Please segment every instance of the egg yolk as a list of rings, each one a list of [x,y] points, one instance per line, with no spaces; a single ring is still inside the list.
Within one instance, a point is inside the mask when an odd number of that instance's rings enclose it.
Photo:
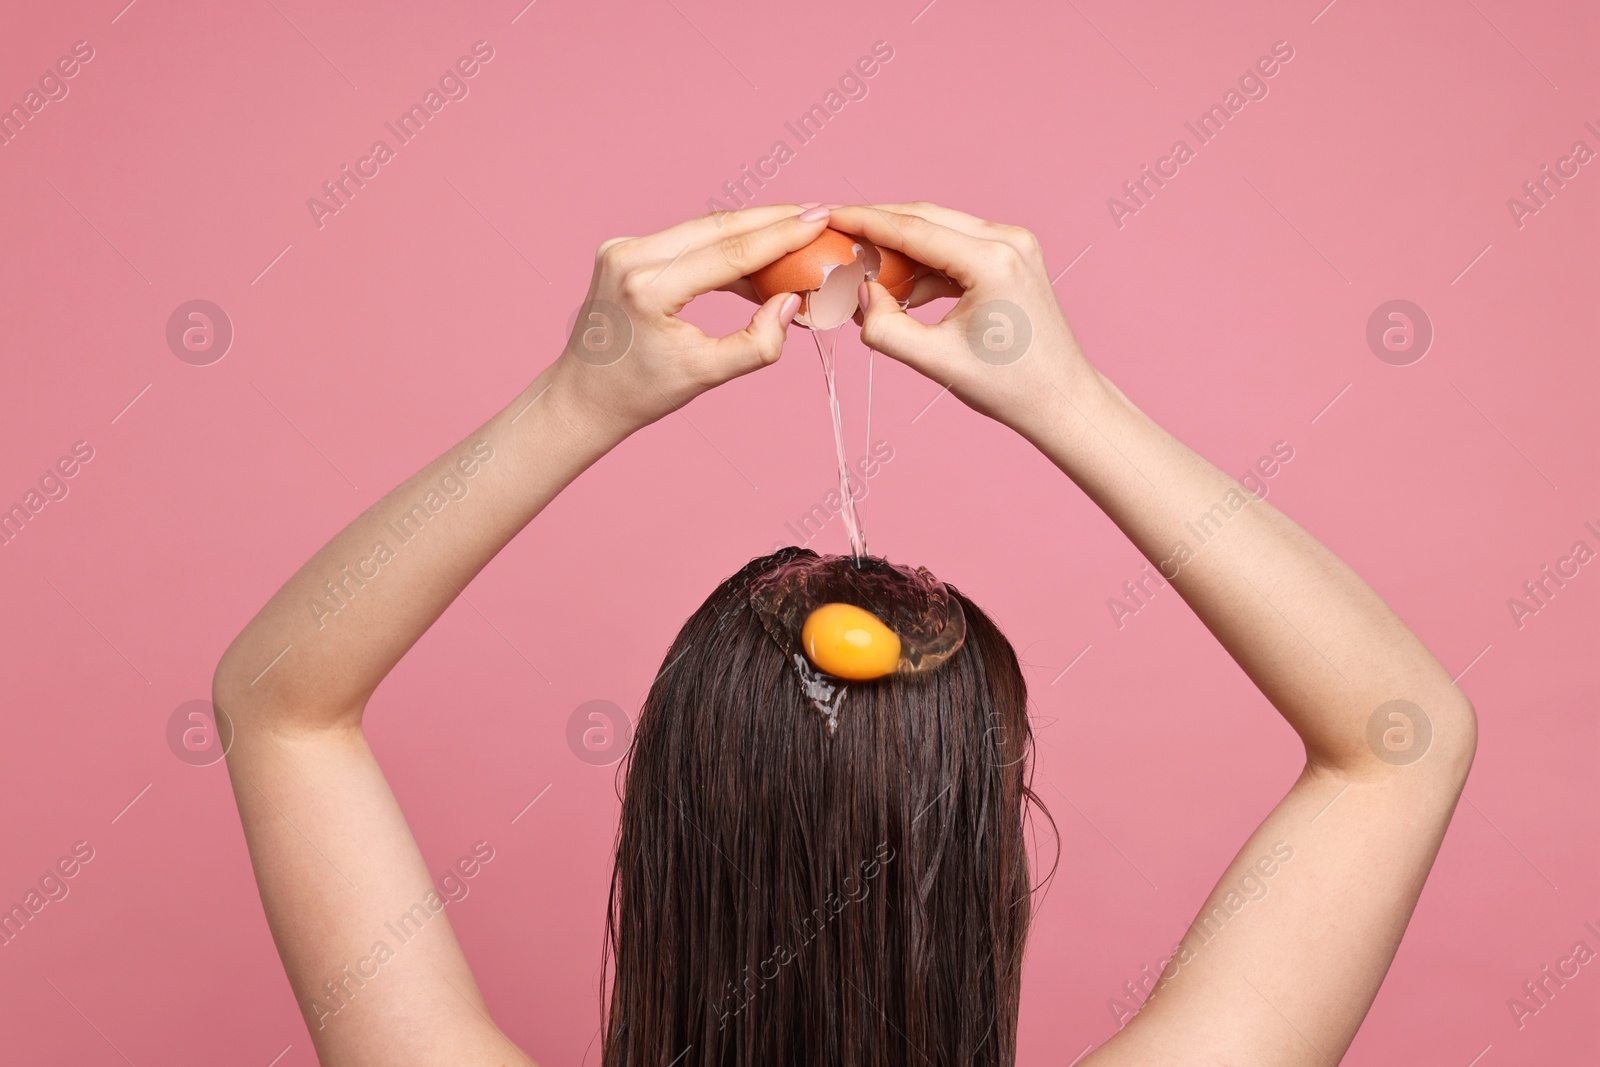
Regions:
[[[843,603],[829,603],[818,607],[809,614],[802,628],[802,644],[810,660],[817,668],[834,676],[854,680],[868,680],[894,673],[900,657],[900,639],[882,621],[860,607]]]

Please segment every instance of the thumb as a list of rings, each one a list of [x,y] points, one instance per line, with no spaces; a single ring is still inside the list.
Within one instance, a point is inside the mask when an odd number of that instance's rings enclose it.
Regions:
[[[747,327],[718,339],[714,348],[718,366],[726,369],[724,379],[744,374],[777,361],[781,355],[786,335],[786,329],[800,307],[800,296],[792,293],[778,293],[756,310]]]
[[[868,347],[881,352],[926,374],[933,371],[926,358],[934,350],[926,336],[932,329],[908,315],[882,285],[874,281],[864,281],[857,292],[861,311],[861,339]]]

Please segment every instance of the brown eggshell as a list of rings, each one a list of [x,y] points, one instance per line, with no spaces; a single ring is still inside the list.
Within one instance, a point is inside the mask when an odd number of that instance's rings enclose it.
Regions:
[[[875,280],[885,288],[894,299],[903,303],[910,298],[916,279],[916,274],[919,264],[908,256],[894,249],[879,246],[877,250],[880,256],[880,266]]]
[[[863,279],[876,279],[903,305],[909,299],[921,264],[896,250],[878,247],[868,240],[826,227],[814,241],[748,276],[758,298],[764,302],[781,293],[791,292],[801,294],[801,306],[793,321],[810,329],[829,329],[847,322],[858,310],[857,289]]]
[[[846,322],[855,312],[855,288],[865,275],[866,265],[862,256],[870,246],[863,240],[826,227],[813,242],[752,273],[749,277],[757,295],[764,302],[779,293],[790,292],[802,294],[802,307],[794,318],[798,324],[816,329],[828,329]]]

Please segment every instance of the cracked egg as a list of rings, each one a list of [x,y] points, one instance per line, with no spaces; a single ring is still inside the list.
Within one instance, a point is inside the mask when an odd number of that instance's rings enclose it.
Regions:
[[[919,263],[896,250],[878,247],[865,238],[826,227],[813,242],[748,275],[757,295],[763,302],[782,292],[800,293],[802,304],[793,321],[812,330],[832,329],[851,319],[858,309],[857,291],[862,280],[877,280],[904,307],[915,285]]]

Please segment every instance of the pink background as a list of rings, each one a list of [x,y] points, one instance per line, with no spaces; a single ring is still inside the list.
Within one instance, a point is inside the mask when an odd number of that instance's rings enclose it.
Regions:
[[[1573,1064],[1597,1059],[1600,962],[1518,1029],[1505,1002],[1600,923],[1594,665],[1600,565],[1589,565],[1519,629],[1506,601],[1600,522],[1594,351],[1600,163],[1589,164],[1519,229],[1505,202],[1600,124],[1595,9],[1579,3],[1407,2],[997,5],[950,0],[757,8],[702,0],[597,4],[210,3],[11,4],[0,40],[0,103],[18,101],[57,58],[87,39],[95,56],[0,154],[5,389],[0,400],[0,505],[10,507],[80,439],[95,456],[0,554],[4,692],[0,903],[8,907],[80,839],[96,856],[0,955],[0,1032],[7,1063],[309,1065],[314,1054],[267,933],[222,765],[190,767],[168,750],[165,727],[177,706],[205,696],[218,654],[286,576],[351,517],[507,401],[558,351],[600,241],[689,218],[781,137],[796,155],[759,194],[762,201],[932,199],[1037,231],[1085,349],[1146,411],[1232,474],[1286,441],[1295,455],[1269,483],[1270,498],[1356,567],[1461,679],[1482,718],[1478,763],[1407,938],[1347,1063]],[[632,439],[583,477],[496,560],[377,692],[369,731],[430,863],[441,871],[481,839],[497,852],[450,913],[501,1025],[545,1064],[591,1062],[616,769],[581,763],[564,740],[571,709],[604,698],[634,712],[673,632],[716,581],[775,543],[832,486],[832,435],[811,340],[797,330],[780,365],[715,392]],[[993,611],[1028,664],[1039,730],[1038,784],[1061,826],[1064,863],[1033,934],[1022,1020],[1022,1062],[1063,1065],[1116,1029],[1106,1001],[1170,949],[1225,862],[1298,771],[1294,738],[1169,588],[1118,629],[1107,603],[1143,561],[1107,520],[1027,444],[889,360],[877,359],[871,434],[894,448],[862,507],[873,550],[929,567]],[[479,39],[495,50],[470,87],[320,230],[305,205]],[[1105,202],[1281,39],[1295,58],[1120,230]],[[192,367],[166,347],[168,315],[195,297],[221,305],[237,336],[219,363]],[[1366,346],[1368,315],[1396,297],[1422,305],[1436,337],[1419,363],[1390,366]],[[880,39],[894,55],[809,145],[784,129]],[[852,455],[865,448],[865,352],[847,327],[840,380]],[[734,329],[749,307],[718,293],[691,309],[707,328]],[[837,519],[812,547],[844,550]]]

